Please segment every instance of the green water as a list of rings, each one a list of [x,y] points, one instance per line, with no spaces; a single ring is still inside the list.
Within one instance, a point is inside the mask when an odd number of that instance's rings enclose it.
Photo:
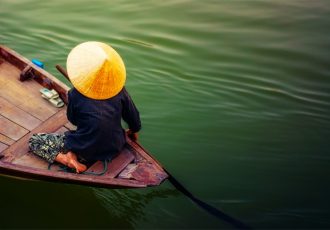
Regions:
[[[227,213],[256,228],[330,228],[330,116],[330,2],[326,0],[263,0],[211,0],[199,1],[195,0],[141,1],[125,0],[108,1],[64,0],[48,1],[26,0],[0,0],[0,43],[8,46],[30,59],[37,58],[45,62],[45,69],[64,81],[54,68],[55,63],[65,65],[66,56],[72,47],[84,41],[93,40],[103,41],[112,45],[121,55],[125,61],[128,75],[127,87],[141,113],[143,126],[139,141],[174,175],[197,196]],[[0,228],[11,227],[20,228],[31,227],[131,229],[186,229],[232,228],[231,226],[214,218],[203,212],[166,182],[159,187],[137,190],[120,190],[98,189],[82,186],[18,180],[10,178],[0,177],[1,193],[0,211],[1,217]]]

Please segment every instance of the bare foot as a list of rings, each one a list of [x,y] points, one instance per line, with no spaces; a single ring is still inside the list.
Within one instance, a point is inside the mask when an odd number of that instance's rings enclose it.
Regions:
[[[68,167],[76,169],[76,172],[79,173],[83,172],[87,170],[87,166],[83,164],[80,163],[77,158],[76,154],[74,154],[74,153],[70,151],[66,154],[68,158],[68,165],[67,165]]]
[[[61,153],[60,152],[54,160],[65,165],[69,167],[70,168],[75,169],[77,173],[80,173],[86,171],[87,167],[86,165],[80,163],[77,158],[76,153],[75,155],[74,153],[70,151],[65,154]]]

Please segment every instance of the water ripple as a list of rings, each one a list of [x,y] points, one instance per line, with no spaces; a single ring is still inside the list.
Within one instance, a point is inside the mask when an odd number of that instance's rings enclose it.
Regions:
[[[234,213],[244,216],[253,216],[257,227],[266,221],[269,226],[292,228],[306,227],[301,224],[302,217],[313,219],[312,212],[302,213],[291,209],[290,204],[299,205],[302,210],[322,209],[322,203],[328,199],[329,190],[319,178],[330,173],[328,164],[330,119],[330,70],[329,66],[330,48],[330,3],[326,0],[311,1],[305,0],[274,0],[230,1],[208,0],[204,1],[178,0],[159,1],[99,0],[46,1],[28,0],[23,1],[1,0],[0,15],[0,43],[7,45],[30,59],[37,58],[45,62],[46,70],[61,78],[54,67],[55,63],[65,65],[67,53],[76,45],[86,40],[98,40],[111,44],[123,57],[127,71],[127,87],[140,111],[143,123],[141,142],[157,153],[157,157],[176,171],[194,191],[198,190],[206,197],[213,192],[216,202],[225,205]],[[173,209],[164,206],[170,199],[149,204],[148,195],[113,191],[97,190],[96,196],[111,215],[110,223],[117,219],[124,220],[128,215],[129,228],[151,228],[143,218],[146,214],[159,222],[159,228],[176,228],[182,217],[176,212],[183,212],[183,207],[177,206]],[[191,213],[183,228],[196,228],[200,213]],[[286,217],[292,220],[287,225],[281,224]],[[330,227],[326,224],[314,226],[315,222],[310,227]],[[267,212],[282,205],[278,212]],[[310,191],[293,196],[298,191]],[[120,224],[114,224],[113,228],[122,228]],[[170,220],[158,217],[165,214]],[[209,228],[218,228],[213,222]],[[251,211],[251,199],[255,208]],[[217,175],[217,180],[210,179]],[[308,192],[315,192],[314,197]],[[279,196],[283,202],[278,203]],[[247,209],[239,208],[248,205]]]

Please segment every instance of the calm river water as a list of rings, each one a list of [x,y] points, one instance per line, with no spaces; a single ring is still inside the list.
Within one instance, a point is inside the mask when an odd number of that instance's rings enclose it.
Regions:
[[[44,62],[46,70],[63,80],[54,67],[56,63],[65,65],[66,57],[71,48],[84,41],[97,40],[111,44],[122,56],[126,64],[128,75],[127,87],[142,115],[143,129],[140,135],[140,142],[157,157],[163,165],[197,196],[227,213],[256,228],[330,228],[330,62],[330,2],[326,0],[248,0],[204,0],[158,0],[99,0],[95,1],[79,0],[40,1],[36,0],[0,0],[0,43],[8,46],[30,59],[37,58]],[[138,190],[111,190],[72,185],[20,180],[0,176],[1,196],[0,211],[1,215],[0,228],[10,227],[21,228],[65,228],[192,229],[231,228],[231,226],[206,214],[181,194],[168,181],[158,187]]]

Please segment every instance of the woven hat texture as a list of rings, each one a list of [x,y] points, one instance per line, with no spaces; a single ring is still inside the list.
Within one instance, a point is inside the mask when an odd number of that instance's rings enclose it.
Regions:
[[[121,91],[125,84],[126,76],[126,71],[124,63],[119,54],[110,46],[104,43],[99,42],[89,41],[80,44],[73,48],[69,54],[67,60],[67,69],[68,75],[72,84],[79,92],[87,97],[94,99],[107,99],[116,95]]]

